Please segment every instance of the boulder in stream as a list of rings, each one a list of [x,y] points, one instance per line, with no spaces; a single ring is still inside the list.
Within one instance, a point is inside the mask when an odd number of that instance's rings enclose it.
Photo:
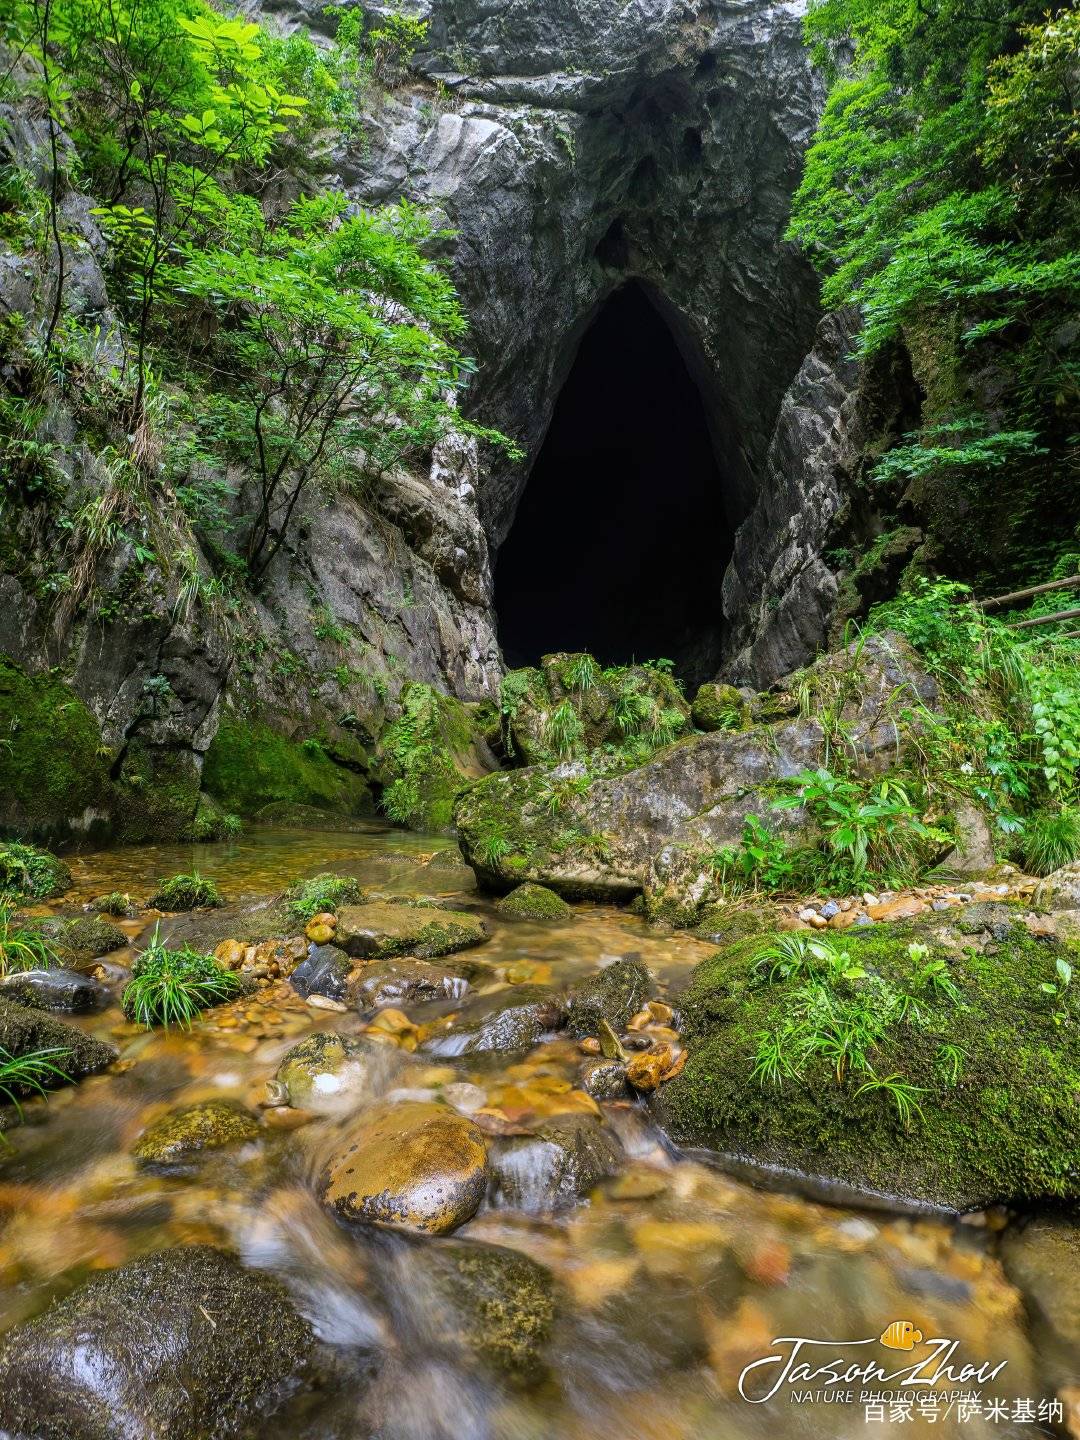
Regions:
[[[336,943],[353,957],[379,959],[409,955],[429,959],[481,944],[487,937],[485,926],[478,918],[469,913],[412,903],[372,903],[344,906],[339,910]]]
[[[140,1137],[133,1150],[135,1158],[147,1166],[168,1166],[183,1165],[205,1151],[221,1149],[255,1139],[260,1131],[254,1116],[241,1106],[222,1100],[208,1100],[170,1112],[151,1124]]]
[[[365,1011],[390,1006],[403,1006],[437,1000],[460,1000],[469,989],[469,980],[460,971],[421,960],[400,959],[372,963],[361,967],[355,972],[347,988],[347,1000],[358,1010]]]
[[[486,1052],[510,1054],[526,1051],[539,1042],[545,1034],[560,1027],[565,1019],[565,1007],[557,994],[543,985],[519,985],[484,996],[477,996],[475,1002],[466,1007],[450,1028],[438,1030],[422,1043],[424,1053],[447,1058]]]
[[[587,1196],[601,1180],[614,1173],[622,1160],[622,1147],[601,1121],[589,1114],[570,1114],[553,1117],[536,1127],[533,1134],[498,1142],[493,1151],[492,1166],[496,1193],[501,1204],[530,1212],[554,1211],[570,1207]]]
[[[9,1056],[18,1057],[37,1051],[47,1050],[60,1052],[47,1057],[63,1074],[43,1077],[43,1082],[48,1089],[106,1068],[118,1058],[116,1050],[80,1029],[37,1009],[0,998],[0,1046]]]
[[[597,1034],[601,1021],[606,1021],[615,1032],[622,1030],[635,1013],[641,1009],[648,997],[651,983],[648,971],[642,962],[633,957],[625,957],[616,960],[572,985],[567,996],[568,1027],[572,1034],[581,1037]]]
[[[109,987],[99,980],[80,972],[63,968],[16,971],[0,980],[0,995],[5,1000],[45,1010],[72,1013],[83,1013],[103,1008],[112,996]]]
[[[15,1325],[0,1342],[0,1430],[24,1440],[202,1440],[222,1440],[248,1430],[277,1409],[302,1384],[313,1350],[313,1332],[293,1307],[281,1282],[267,1274],[243,1267],[237,1260],[209,1246],[180,1246],[151,1254],[115,1270],[98,1273],[35,1319]]]
[[[378,1225],[397,1225],[429,1234],[445,1234],[471,1218],[483,1199],[488,1183],[487,1146],[482,1132],[471,1121],[443,1105],[421,1100],[376,1105],[356,1119],[323,1171],[319,1187],[324,1204],[342,1219]]]

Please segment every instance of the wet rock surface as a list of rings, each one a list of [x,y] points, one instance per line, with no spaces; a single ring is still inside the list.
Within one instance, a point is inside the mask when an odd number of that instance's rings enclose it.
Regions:
[[[487,1146],[482,1132],[466,1118],[439,1104],[406,1101],[396,1104],[383,1104],[366,1111],[349,1129],[323,1171],[319,1190],[324,1204],[342,1219],[363,1223],[401,1226],[436,1236],[454,1230],[474,1215],[483,1198],[488,1180]]]
[[[465,912],[407,903],[399,904],[376,903],[359,906],[345,906],[339,911],[336,943],[353,957],[378,959],[409,955],[425,958],[433,958],[480,944],[487,938],[485,926],[478,918]]]
[[[571,1033],[577,1036],[596,1035],[603,1020],[615,1031],[623,1029],[632,1016],[641,1009],[648,996],[651,982],[647,968],[637,958],[625,957],[614,961],[590,976],[575,983],[567,994],[567,1024]]]
[[[236,1104],[222,1101],[208,1101],[165,1115],[151,1125],[138,1140],[133,1150],[134,1157],[144,1165],[169,1166],[187,1163],[203,1152],[234,1146],[255,1139],[259,1132],[258,1122],[252,1114]]]
[[[80,972],[61,968],[44,970],[30,970],[9,975],[0,980],[0,998],[16,1003],[51,1011],[73,1013],[85,1013],[100,1009],[110,1001],[111,993],[110,988],[99,980]]]
[[[402,960],[376,962],[360,967],[347,986],[347,1000],[354,1008],[364,1011],[389,1006],[402,1006],[440,1000],[461,1000],[469,988],[469,981],[460,971],[420,960]]]
[[[322,995],[335,1000],[344,1000],[346,992],[346,982],[355,962],[339,947],[330,944],[312,945],[306,960],[300,963],[290,975],[290,981],[297,993],[306,998],[314,994]]]
[[[550,1271],[522,1253],[495,1245],[452,1242],[435,1251],[430,1272],[437,1291],[459,1322],[456,1339],[481,1362],[521,1383],[539,1380],[545,1367],[545,1350],[550,1339],[556,1311],[555,1284]]]
[[[533,920],[564,920],[572,917],[573,909],[559,895],[543,886],[527,883],[516,888],[500,900],[497,907],[502,914]]]
[[[442,1030],[425,1041],[422,1048],[431,1055],[451,1057],[487,1052],[507,1054],[524,1051],[537,1043],[548,1032],[558,1028],[565,1018],[564,1004],[552,990],[539,985],[518,985],[489,996],[478,997],[476,1003],[465,1008],[450,1028]]]
[[[1034,1323],[1036,1340],[1059,1385],[1080,1385],[1080,1226],[1068,1217],[1031,1219],[1019,1231],[1007,1235],[1002,1246],[1002,1257],[1007,1275],[1020,1288]]]
[[[531,1135],[501,1142],[493,1149],[492,1168],[497,1199],[501,1204],[531,1212],[555,1211],[569,1207],[584,1199],[600,1181],[618,1170],[622,1157],[621,1146],[599,1119],[589,1115],[566,1115],[555,1117],[537,1126]]]
[[[187,1440],[191,1436],[225,1440],[260,1415],[267,1417],[301,1384],[313,1350],[312,1330],[297,1314],[280,1282],[208,1246],[165,1249],[121,1268],[96,1275],[42,1315],[11,1330],[0,1347],[0,1428],[37,1440]]]
[[[354,1104],[379,1092],[389,1080],[397,1066],[397,1053],[360,1037],[340,1036],[332,1032],[316,1031],[303,1039],[284,1055],[277,1071],[276,1080],[283,1087],[290,1104],[297,1107],[339,1109],[345,1104]]]

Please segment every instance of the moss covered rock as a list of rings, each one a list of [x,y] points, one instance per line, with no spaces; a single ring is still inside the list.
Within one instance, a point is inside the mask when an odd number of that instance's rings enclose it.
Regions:
[[[751,722],[750,706],[747,700],[735,686],[715,683],[705,683],[700,686],[693,699],[691,710],[693,723],[700,730],[708,732],[725,730],[734,731],[746,729]]]
[[[157,1166],[183,1164],[202,1152],[219,1149],[254,1139],[258,1135],[259,1127],[255,1117],[241,1106],[224,1101],[210,1101],[202,1102],[167,1114],[147,1128],[135,1145],[133,1155],[143,1164]]]
[[[409,955],[421,958],[433,958],[480,944],[487,939],[486,927],[478,918],[468,913],[415,904],[374,903],[340,908],[335,942],[351,956],[376,959]]]
[[[568,1029],[577,1036],[597,1035],[601,1020],[605,1021],[616,1031],[623,1029],[632,1016],[641,1009],[648,997],[651,983],[648,971],[641,962],[630,956],[614,961],[591,976],[587,976],[570,987],[567,997]]]
[[[497,908],[503,913],[522,918],[534,920],[565,920],[573,916],[572,907],[553,891],[543,886],[532,883],[527,883],[517,887],[498,902]]]
[[[282,894],[278,903],[284,906],[298,925],[302,926],[315,915],[325,912],[336,912],[341,905],[348,903],[359,903],[363,898],[363,889],[354,877],[325,872],[297,881]]]
[[[201,785],[227,813],[250,817],[267,804],[287,802],[350,815],[373,814],[374,805],[366,775],[366,757],[360,750],[341,764],[318,739],[297,740],[283,735],[266,724],[230,713],[223,717],[205,758]]]
[[[427,1053],[443,1057],[490,1053],[512,1054],[526,1051],[538,1043],[544,1035],[560,1027],[565,1017],[565,1009],[559,997],[544,986],[520,985],[488,995],[478,995],[473,1003],[467,1004],[448,1029],[440,1029],[423,1042],[422,1049]]]
[[[49,945],[54,948],[64,963],[73,964],[85,963],[129,945],[129,937],[117,927],[98,917],[80,916],[72,918],[58,917],[29,923],[38,929]]]
[[[303,1383],[314,1345],[311,1329],[293,1308],[283,1284],[265,1272],[246,1269],[234,1259],[211,1247],[191,1246],[158,1251],[113,1271],[99,1272],[37,1318],[14,1326],[0,1345],[0,1429],[40,1440],[130,1440],[134,1435],[221,1440],[246,1430],[254,1415],[266,1417]]]
[[[45,970],[32,970],[12,973],[0,979],[0,995],[3,999],[41,1010],[71,1013],[84,1013],[104,1008],[112,997],[108,986],[88,975],[58,967]]]
[[[322,1173],[320,1187],[323,1203],[341,1218],[359,1222],[400,1226],[430,1234],[446,1234],[472,1217],[484,1197],[488,1180],[487,1149],[483,1133],[472,1122],[440,1104],[410,1101],[397,1104],[383,1104],[366,1111],[346,1133],[339,1148]]]
[[[0,1047],[10,1056],[18,1058],[36,1051],[51,1050],[49,1061],[56,1070],[40,1077],[45,1088],[55,1088],[106,1068],[118,1058],[116,1050],[73,1025],[67,1024],[40,1010],[0,998]],[[11,1085],[17,1097],[31,1092],[17,1083]]]
[[[34,899],[47,899],[61,896],[72,884],[70,868],[49,851],[16,842],[0,843],[0,893]]]
[[[177,912],[193,910],[199,908],[217,908],[224,904],[216,883],[193,872],[189,874],[178,874],[159,880],[157,888],[148,898],[147,905],[163,910]]]
[[[104,834],[108,828],[107,814],[113,792],[110,770],[113,757],[102,745],[100,725],[86,705],[53,671],[30,675],[5,656],[0,656],[0,733],[7,739],[0,751],[0,825],[11,831],[48,840],[61,840],[74,833]]]
[[[293,1046],[281,1060],[275,1079],[290,1103],[296,1108],[334,1110],[372,1096],[388,1081],[402,1061],[399,1052],[390,1047],[356,1037],[342,1036],[332,1032],[314,1032]]]
[[[838,1083],[836,1050],[826,1034],[819,1050],[796,1065],[800,1079],[755,1071],[766,1036],[781,1034],[794,1013],[804,975],[766,983],[754,967],[763,942],[743,940],[698,966],[683,1002],[689,1056],[684,1071],[658,1092],[658,1114],[675,1139],[904,1199],[963,1210],[988,1204],[1080,1197],[1080,996],[1049,996],[1041,987],[1055,982],[1055,960],[1068,952],[1013,926],[1003,941],[942,933],[938,916],[924,922],[845,932],[842,946],[863,977],[837,980],[833,992],[845,1002],[891,1016],[880,1040],[865,1050],[868,1069],[849,1066]],[[859,1090],[876,1078],[913,1087],[907,1112],[887,1085]],[[896,997],[913,996],[906,1014],[896,1008]],[[789,1034],[782,1050],[789,1059],[798,1053]],[[919,980],[929,966],[937,970],[939,981]],[[948,998],[946,980],[959,998]]]
[[[545,1348],[550,1338],[556,1311],[555,1288],[551,1272],[524,1254],[498,1246],[454,1241],[430,1252],[431,1276],[454,1321],[453,1339],[480,1361],[519,1383],[535,1381],[543,1373]]]
[[[455,798],[465,783],[494,769],[494,760],[476,727],[469,707],[426,684],[412,681],[403,686],[399,699],[401,714],[381,735],[379,751],[385,782],[381,805],[389,817],[414,829],[431,832],[445,832],[451,828]]]

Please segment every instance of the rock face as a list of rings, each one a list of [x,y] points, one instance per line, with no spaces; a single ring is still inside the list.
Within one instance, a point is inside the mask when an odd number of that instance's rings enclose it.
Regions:
[[[504,539],[581,336],[605,298],[627,280],[639,281],[670,327],[702,394],[725,488],[730,526],[742,525],[723,596],[730,668],[760,683],[805,660],[824,637],[836,585],[822,556],[843,486],[847,397],[854,381],[841,330],[816,332],[818,290],[809,264],[783,237],[801,160],[823,98],[801,38],[800,6],[764,0],[702,10],[679,0],[515,4],[510,14],[473,0],[419,0],[411,12],[431,21],[419,73],[365,117],[364,144],[341,143],[329,177],[365,208],[406,197],[445,219],[456,237],[447,245],[480,367],[467,401],[471,413],[521,442],[525,461],[497,460],[481,473],[473,445],[449,436],[424,470],[385,473],[363,497],[303,501],[295,518],[296,540],[273,562],[250,609],[251,643],[289,666],[234,667],[226,633],[181,596],[179,574],[148,567],[151,598],[133,622],[73,614],[62,630],[62,654],[49,650],[49,607],[11,575],[0,576],[1,710],[31,716],[4,767],[0,823],[46,835],[112,830],[136,839],[216,823],[213,804],[249,812],[270,801],[354,814],[371,808],[371,747],[406,675],[466,700],[492,695],[500,677],[489,551]],[[105,335],[115,326],[101,267],[106,248],[88,196],[65,193],[62,218],[72,237],[68,303]],[[380,683],[353,683],[336,644],[312,631],[313,608],[356,639],[355,660]],[[64,474],[74,495],[103,488],[100,460],[80,443]],[[117,593],[133,557],[126,541],[102,556],[97,582],[104,600]],[[13,162],[41,170],[43,127],[32,122],[12,128]],[[275,17],[327,24],[315,0],[265,0]],[[32,315],[33,277],[4,251],[20,283],[10,285],[9,308]],[[59,720],[70,766],[48,768],[55,734]],[[205,579],[213,569],[195,545],[190,560]],[[75,424],[65,413],[56,432],[69,440]],[[719,633],[719,615],[702,617],[703,630]]]
[[[116,1270],[97,1274],[42,1315],[9,1331],[0,1350],[0,1430],[40,1440],[176,1440],[197,1434],[207,1440],[223,1440],[257,1417],[270,1415],[301,1384],[313,1347],[312,1332],[293,1308],[281,1283],[268,1275],[243,1268],[236,1260],[210,1247],[192,1246],[160,1251]]]
[[[487,1149],[483,1134],[473,1123],[444,1106],[422,1101],[380,1105],[366,1112],[346,1135],[342,1144],[324,1170],[320,1186],[323,1203],[344,1220],[400,1226],[430,1234],[445,1234],[472,1217],[483,1199],[488,1179]]]
[[[254,1139],[258,1133],[258,1123],[252,1115],[241,1107],[224,1101],[206,1101],[166,1115],[151,1125],[139,1139],[134,1148],[134,1157],[145,1165],[166,1166],[186,1163],[204,1151],[220,1149]]]
[[[793,700],[771,696],[777,709],[794,715],[737,732],[716,731],[672,743],[640,767],[597,779],[580,789],[566,784],[557,816],[544,803],[552,785],[585,773],[579,766],[534,767],[490,776],[463,792],[455,812],[463,850],[482,882],[504,890],[525,880],[540,882],[564,894],[628,897],[642,890],[658,911],[669,892],[700,901],[709,880],[701,865],[703,854],[740,839],[747,814],[766,817],[790,830],[806,826],[802,811],[773,811],[765,788],[826,762],[825,711],[835,711],[844,726],[856,768],[870,775],[891,765],[913,723],[904,714],[935,702],[937,689],[902,638],[886,634],[817,661],[806,674],[810,714],[804,718]],[[489,843],[494,834],[504,843],[497,849]]]

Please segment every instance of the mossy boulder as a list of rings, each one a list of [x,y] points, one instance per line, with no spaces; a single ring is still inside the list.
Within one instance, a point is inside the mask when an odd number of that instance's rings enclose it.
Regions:
[[[499,1202],[524,1211],[545,1212],[569,1208],[588,1195],[598,1183],[618,1169],[623,1157],[621,1146],[600,1120],[589,1114],[572,1114],[554,1117],[539,1125],[532,1134],[498,1142],[491,1162]]]
[[[545,1350],[551,1334],[556,1313],[556,1295],[552,1273],[527,1256],[505,1247],[455,1240],[430,1250],[431,1279],[453,1322],[453,1339],[480,1361],[518,1384],[539,1380],[545,1368]]]
[[[623,1029],[632,1016],[642,1008],[649,995],[651,983],[648,971],[642,963],[632,957],[625,957],[614,961],[597,972],[574,983],[567,993],[567,1025],[572,1034],[579,1036],[596,1036],[601,1021],[605,1021],[616,1031]]]
[[[691,713],[694,725],[701,731],[737,731],[747,729],[752,721],[749,701],[735,686],[716,683],[704,683],[699,687],[692,702]]]
[[[117,927],[98,917],[80,916],[72,918],[57,917],[28,923],[39,930],[42,936],[65,964],[83,964],[129,945],[129,937]]]
[[[335,943],[353,957],[379,959],[410,955],[420,958],[433,958],[481,944],[488,938],[483,921],[468,913],[417,904],[374,903],[340,908]]]
[[[42,1081],[46,1088],[54,1088],[105,1068],[117,1059],[116,1050],[80,1029],[57,1019],[43,1011],[0,998],[0,1048],[16,1058],[38,1051],[49,1050],[57,1052],[48,1057],[59,1073],[44,1075]],[[24,1088],[14,1085],[17,1095],[29,1093]]]
[[[390,818],[413,829],[434,833],[450,831],[455,800],[463,785],[495,768],[494,758],[474,723],[469,707],[429,685],[411,681],[403,686],[399,698],[401,713],[385,730],[379,740],[380,763],[385,784],[381,805]]]
[[[18,842],[0,843],[0,893],[37,900],[54,898],[63,894],[72,884],[70,868],[51,852]]]
[[[372,815],[375,808],[366,774],[367,756],[357,744],[355,755],[340,756],[317,737],[289,738],[262,721],[244,718],[231,711],[223,717],[206,755],[202,775],[202,787],[226,812],[249,818],[270,803],[298,804],[345,815]]]
[[[483,1134],[471,1121],[442,1105],[420,1101],[409,1101],[396,1104],[383,1103],[365,1112],[344,1135],[342,1143],[325,1168],[319,1185],[323,1203],[342,1219],[380,1225],[398,1225],[428,1234],[445,1234],[471,1219],[484,1197],[488,1181],[487,1147]]]
[[[241,1106],[225,1101],[209,1100],[169,1113],[150,1125],[135,1144],[133,1154],[142,1164],[153,1166],[172,1166],[188,1162],[202,1152],[221,1149],[255,1139],[259,1132],[258,1122],[252,1114]]]
[[[1005,940],[943,932],[939,918],[845,933],[841,944],[864,977],[837,981],[836,993],[849,1002],[893,1013],[884,1035],[865,1052],[870,1069],[849,1068],[840,1083],[827,1042],[798,1065],[799,1080],[779,1074],[778,1083],[754,1076],[763,1036],[779,1034],[795,1012],[800,977],[765,984],[755,964],[763,941],[741,940],[698,966],[682,1003],[688,1056],[684,1072],[657,1092],[658,1117],[675,1139],[909,1201],[962,1210],[994,1203],[1080,1198],[1080,995],[1049,995],[1040,987],[1054,983],[1056,958],[1077,959],[1074,952],[1011,927]],[[860,1090],[874,1076],[915,1087],[906,1114],[887,1086]],[[938,973],[956,987],[958,1001],[918,975],[940,962]],[[895,997],[912,994],[915,1002],[897,1019]]]
[[[657,666],[639,665],[603,669],[592,656],[582,653],[556,653],[542,656],[540,666],[510,671],[502,681],[501,696],[504,725],[504,747],[511,756],[525,763],[550,765],[581,758],[604,746],[632,748],[640,758],[689,730],[690,710],[676,681]]]
[[[334,913],[343,904],[362,902],[363,891],[356,877],[323,872],[311,877],[297,881],[282,894],[278,903],[285,907],[297,925],[301,927],[316,914],[327,912]]]
[[[244,1268],[233,1258],[208,1246],[189,1246],[159,1251],[113,1271],[99,1272],[42,1314],[9,1330],[0,1346],[0,1430],[36,1440],[123,1440],[151,1436],[221,1440],[246,1432],[255,1416],[265,1419],[304,1383],[315,1344],[311,1329],[293,1308],[283,1284],[265,1272]]]
[[[573,916],[572,907],[552,890],[538,884],[527,883],[517,887],[498,902],[497,907],[501,913],[532,920],[566,920]]]
[[[218,908],[224,903],[215,882],[192,871],[190,875],[181,873],[159,880],[157,888],[148,898],[147,904],[164,911],[180,912],[203,908]]]

